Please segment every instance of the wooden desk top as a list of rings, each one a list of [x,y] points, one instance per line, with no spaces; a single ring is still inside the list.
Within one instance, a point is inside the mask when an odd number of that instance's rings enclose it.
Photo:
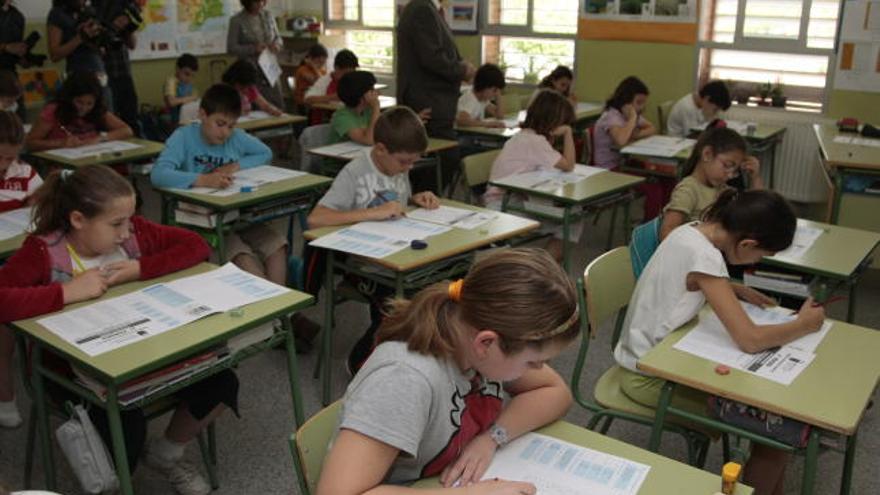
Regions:
[[[834,124],[814,124],[813,128],[819,142],[823,158],[827,165],[832,168],[851,168],[873,170],[880,170],[880,147],[840,143],[833,141],[836,137],[840,136],[861,138],[861,136],[854,133],[840,133]]]
[[[82,166],[95,164],[110,165],[151,158],[157,156],[163,151],[164,147],[163,143],[136,138],[132,138],[121,141],[138,144],[141,146],[135,149],[86,157],[74,160],[68,159],[51,154],[51,150],[33,153],[34,156],[51,163],[57,164],[67,168],[77,168]]]

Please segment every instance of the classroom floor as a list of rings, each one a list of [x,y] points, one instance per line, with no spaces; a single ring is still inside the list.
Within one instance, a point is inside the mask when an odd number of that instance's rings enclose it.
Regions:
[[[227,413],[217,423],[220,488],[215,493],[219,495],[246,494],[289,494],[298,492],[295,474],[288,448],[288,440],[293,423],[284,353],[271,350],[245,362],[237,370],[241,385],[240,398],[241,420]],[[880,407],[876,406],[867,411],[861,425],[854,473],[853,494],[880,493],[880,465],[877,454],[880,449]],[[338,397],[343,393],[348,377],[343,364],[349,347],[366,327],[369,317],[366,305],[347,303],[337,308],[338,339],[334,348],[335,367],[334,392]],[[26,427],[13,430],[0,429],[0,483],[14,490],[22,487]],[[858,293],[857,324],[880,329],[880,306],[870,302],[880,300],[880,271],[874,270],[864,278]],[[590,350],[584,389],[590,391],[595,381],[612,363],[609,324],[601,329]],[[578,248],[573,266],[580,270],[603,251],[608,219],[606,214],[596,227],[587,228]],[[842,464],[842,454],[825,452],[820,455],[815,494],[837,494]],[[320,409],[320,382],[311,378],[317,353],[313,351],[299,359],[302,392],[307,417]],[[137,494],[171,494],[173,489],[148,468],[142,467],[135,472],[134,485]],[[647,446],[649,434],[648,428],[617,422],[610,429],[611,436],[642,447]],[[59,482],[58,491],[65,494],[79,493],[78,487],[59,451],[55,449]],[[676,437],[666,435],[661,448],[661,454],[683,461],[686,457],[685,444]],[[575,344],[551,363],[568,381],[576,357]],[[786,494],[799,494],[802,462],[796,458],[790,463],[787,475]],[[720,441],[710,449],[706,469],[719,474],[722,461]],[[590,416],[575,405],[565,419],[582,426]],[[144,208],[150,218],[156,218],[158,214],[156,198],[147,194]],[[159,435],[168,419],[160,418],[150,423],[150,434]],[[194,463],[201,463],[197,445],[190,445],[185,456]],[[308,308],[306,314],[318,321],[322,318],[322,306]],[[42,486],[43,471],[37,460],[34,478],[37,487]],[[831,307],[830,316],[836,318],[844,317],[845,305]],[[20,399],[20,411],[28,411],[29,401]]]

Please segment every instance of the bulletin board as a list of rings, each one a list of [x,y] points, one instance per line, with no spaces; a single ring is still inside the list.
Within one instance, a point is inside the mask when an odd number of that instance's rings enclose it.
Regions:
[[[835,89],[872,92],[880,92],[880,0],[845,0],[843,7],[835,71],[834,85]]]
[[[697,40],[697,24],[698,4],[697,0],[584,0],[581,8],[578,33],[579,39],[590,39],[628,41],[662,42],[681,44],[695,44]]]

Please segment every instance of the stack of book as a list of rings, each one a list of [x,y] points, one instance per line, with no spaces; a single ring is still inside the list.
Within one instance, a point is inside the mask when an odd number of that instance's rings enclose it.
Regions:
[[[805,298],[811,295],[814,277],[808,275],[796,273],[775,269],[763,268],[752,268],[745,271],[743,280],[746,286],[755,288],[798,297]]]
[[[220,215],[209,208],[185,202],[178,202],[175,211],[175,221],[180,224],[190,225],[207,228],[215,228]],[[222,223],[225,224],[235,221],[239,218],[239,210],[228,210],[223,214]]]

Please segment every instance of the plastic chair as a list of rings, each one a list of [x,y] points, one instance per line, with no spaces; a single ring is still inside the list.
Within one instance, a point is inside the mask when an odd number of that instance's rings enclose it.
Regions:
[[[501,150],[491,150],[467,156],[462,159],[461,164],[461,176],[470,195],[470,203],[478,205],[483,203],[474,190],[483,186],[488,182],[492,166],[499,154]]]
[[[605,434],[616,418],[648,426],[653,425],[655,410],[635,402],[622,392],[620,385],[624,370],[617,364],[605,371],[596,383],[593,393],[595,402],[585,397],[581,392],[580,381],[585,365],[590,342],[602,323],[615,316],[611,348],[612,353],[619,339],[626,310],[635,286],[635,279],[632,272],[628,247],[618,247],[596,258],[585,269],[583,278],[577,280],[582,335],[580,348],[572,376],[571,386],[576,402],[593,413],[587,427]],[[710,441],[706,433],[685,427],[671,419],[663,428],[682,436],[688,447],[688,459],[690,464],[702,467],[705,461]]]
[[[299,140],[301,151],[300,169],[312,173],[319,173],[322,167],[323,158],[309,154],[309,150],[328,144],[331,138],[332,128],[330,124],[320,124],[306,127],[300,135]]]
[[[659,104],[657,108],[658,114],[658,128],[661,134],[667,134],[667,120],[672,108],[675,103],[675,100],[669,100]]]
[[[662,221],[662,217],[658,216],[651,220],[634,228],[632,234],[632,238],[630,244],[630,254],[633,273],[635,279],[638,279],[659,245],[660,241],[660,230]]]
[[[290,436],[289,443],[300,488],[301,495],[310,495],[315,493],[325,457],[332,437],[337,425],[342,403],[342,401],[338,401],[326,407],[310,418],[294,433]]]

